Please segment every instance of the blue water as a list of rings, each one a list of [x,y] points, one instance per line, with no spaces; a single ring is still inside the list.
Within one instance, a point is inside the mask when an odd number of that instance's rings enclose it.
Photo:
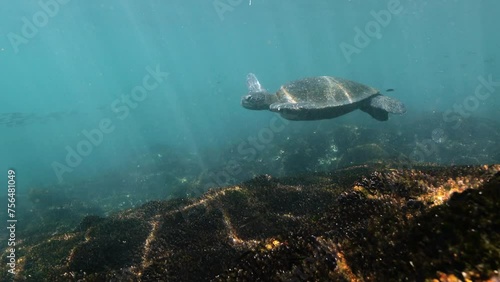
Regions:
[[[123,167],[155,145],[160,144],[191,153],[200,168],[209,169],[207,160],[197,154],[208,148],[216,153],[241,142],[268,125],[273,113],[244,110],[240,105],[240,97],[246,93],[245,76],[250,72],[256,73],[265,88],[273,92],[287,81],[308,76],[331,75],[348,78],[384,90],[390,88],[396,89],[390,95],[404,102],[408,108],[407,119],[431,112],[449,110],[475,93],[479,76],[500,82],[500,39],[498,35],[500,2],[494,0],[472,1],[389,1],[339,0],[251,1],[224,0],[194,1],[54,1],[40,0],[50,7],[45,9],[36,1],[11,1],[3,4],[0,20],[0,83],[2,100],[0,113],[30,113],[42,117],[58,112],[75,114],[64,114],[62,118],[9,127],[0,125],[0,174],[11,168],[16,168],[21,189],[39,185],[89,180],[109,170]],[[103,134],[102,140],[70,171],[58,175],[54,168],[54,162],[66,165],[67,147],[74,149],[86,137],[82,132],[96,130],[104,119],[114,131]],[[119,99],[130,94],[134,87],[142,85],[149,67],[168,74],[132,108]],[[497,89],[473,110],[471,115],[498,119],[500,102]],[[349,124],[378,123],[363,113],[357,112],[338,119]],[[377,26],[381,29],[366,38],[362,48],[356,47],[357,28],[366,34],[366,27]],[[387,13],[388,5],[399,12],[390,14],[390,20],[376,24],[373,14]],[[341,48],[348,45],[358,48],[350,56]],[[391,126],[400,117],[394,116],[383,126]],[[118,106],[125,106],[130,112],[116,111]],[[27,22],[37,30],[26,28]],[[304,126],[304,121],[291,124]],[[310,121],[309,125],[326,121]]]

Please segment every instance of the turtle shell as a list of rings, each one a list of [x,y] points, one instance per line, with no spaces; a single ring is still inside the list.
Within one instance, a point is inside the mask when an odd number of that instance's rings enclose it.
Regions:
[[[276,94],[280,102],[296,103],[305,102],[314,103],[318,108],[333,107],[338,107],[355,103],[361,101],[379,93],[377,89],[355,82],[341,78],[326,76],[316,77],[306,78],[290,82],[284,85],[278,90]]]

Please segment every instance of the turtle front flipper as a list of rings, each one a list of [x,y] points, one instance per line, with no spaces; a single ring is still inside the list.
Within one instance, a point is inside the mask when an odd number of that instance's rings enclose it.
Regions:
[[[250,93],[264,92],[266,91],[261,85],[257,78],[253,73],[249,73],[247,76],[247,86]]]
[[[281,103],[277,102],[279,103],[274,103],[270,105],[270,111],[277,112],[290,112],[308,110],[317,109],[317,105],[313,103],[304,102],[294,103],[287,102]]]
[[[284,103],[277,102],[270,105],[269,109],[270,111],[279,113],[283,118],[290,120],[312,120],[317,119],[316,115],[318,110],[316,104],[312,103],[303,102],[295,103],[284,102]]]

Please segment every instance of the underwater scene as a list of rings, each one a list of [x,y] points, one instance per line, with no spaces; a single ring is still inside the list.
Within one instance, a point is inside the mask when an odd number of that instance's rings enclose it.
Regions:
[[[0,281],[492,281],[500,282],[500,2],[495,0],[372,0],[223,0],[189,1],[171,0],[117,1],[38,0],[5,2],[0,13],[0,175],[0,246],[1,252]]]

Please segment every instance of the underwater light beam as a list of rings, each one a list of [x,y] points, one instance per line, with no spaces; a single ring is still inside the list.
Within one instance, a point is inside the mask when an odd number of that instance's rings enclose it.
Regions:
[[[65,159],[65,164],[56,161],[52,162],[52,167],[59,181],[63,181],[62,177],[64,173],[71,172],[82,163],[83,159],[91,154],[94,148],[98,147],[104,140],[105,135],[113,132],[116,127],[111,118],[102,118],[96,128],[89,130],[83,130],[82,134],[85,138],[76,143],[75,149],[68,145],[65,148],[67,152]],[[158,64],[154,70],[149,66],[146,67],[147,74],[142,78],[142,84],[131,89],[130,95],[122,95],[121,99],[115,99],[111,104],[112,111],[116,114],[116,118],[120,120],[126,119],[132,110],[138,107],[138,102],[142,102],[147,98],[148,94],[159,87],[159,85],[165,81],[169,75],[169,73],[161,71]]]
[[[381,39],[382,35],[381,31],[391,23],[392,19],[392,15],[399,15],[403,11],[403,7],[401,5],[400,0],[390,0],[387,4],[387,9],[376,12],[372,10],[370,13],[374,20],[367,22],[365,25],[364,31],[357,26],[354,27],[355,34],[353,40],[353,45],[345,42],[341,42],[339,46],[344,56],[348,63],[351,63],[352,59],[351,58],[353,54],[361,54],[362,49],[366,48],[370,44],[372,40],[371,38]]]
[[[455,103],[452,109],[445,111],[442,116],[445,123],[455,123],[450,127],[456,130],[460,128],[464,120],[470,117],[472,112],[476,111],[479,107],[481,102],[486,101],[492,94],[496,92],[496,88],[500,87],[500,81],[494,81],[492,75],[490,74],[487,79],[482,76],[478,76],[478,82],[473,95],[468,96],[460,103]],[[421,141],[417,141],[415,149],[411,152],[409,156],[401,155],[398,159],[400,164],[399,169],[401,169],[406,165],[412,167],[414,163],[424,162],[429,156],[434,155],[438,153],[438,145],[443,144],[447,138],[444,128],[438,127],[431,132],[431,138],[428,138]]]

